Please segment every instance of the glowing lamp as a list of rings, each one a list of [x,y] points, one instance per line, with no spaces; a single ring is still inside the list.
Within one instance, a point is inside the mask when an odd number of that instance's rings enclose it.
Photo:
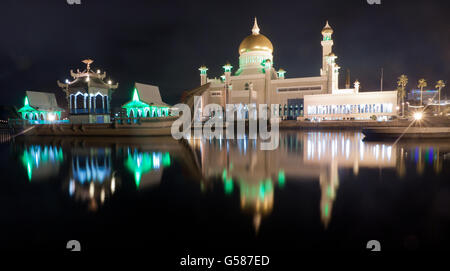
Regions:
[[[49,114],[48,116],[48,120],[51,121],[55,121],[56,118],[54,114]]]
[[[418,121],[422,119],[423,117],[423,113],[421,112],[415,112],[413,115],[414,119]]]

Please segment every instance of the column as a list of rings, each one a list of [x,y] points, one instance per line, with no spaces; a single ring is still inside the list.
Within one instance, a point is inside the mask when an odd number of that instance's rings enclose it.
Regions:
[[[89,112],[91,112],[92,104],[92,98],[91,94],[87,94],[89,95]]]

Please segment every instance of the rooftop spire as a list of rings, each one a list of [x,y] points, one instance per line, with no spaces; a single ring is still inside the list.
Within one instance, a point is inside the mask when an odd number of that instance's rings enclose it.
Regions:
[[[140,101],[139,95],[136,87],[134,90],[133,97],[133,101]]]
[[[87,60],[83,60],[82,62],[87,65],[87,71],[90,71],[90,64],[94,63],[93,62],[93,60],[89,59],[85,59]]]
[[[260,29],[258,26],[257,22],[257,18],[255,16],[254,21],[254,25],[252,29],[252,34],[255,35],[259,35]]]

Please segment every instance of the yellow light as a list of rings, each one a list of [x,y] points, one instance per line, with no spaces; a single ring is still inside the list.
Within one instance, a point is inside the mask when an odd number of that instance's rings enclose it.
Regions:
[[[415,120],[421,120],[423,117],[423,113],[421,112],[415,112],[414,115],[413,114]]]

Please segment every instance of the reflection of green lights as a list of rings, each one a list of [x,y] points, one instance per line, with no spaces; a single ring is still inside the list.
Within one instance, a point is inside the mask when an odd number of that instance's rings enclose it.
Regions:
[[[171,161],[169,153],[165,153],[164,155],[163,153],[163,166],[169,167],[171,165]]]
[[[46,146],[42,147],[38,145],[32,145],[24,150],[21,160],[23,164],[27,171],[28,180],[31,181],[33,173],[33,169],[41,167],[49,163],[55,163],[63,161],[63,157],[62,148],[57,149],[56,147]]]
[[[222,178],[225,182],[226,181],[227,175],[227,171],[225,168],[222,173]]]
[[[139,188],[142,176],[147,173],[154,169],[159,169],[161,166],[168,167],[171,165],[171,160],[169,152],[163,153],[152,153],[146,152],[144,153],[135,151],[134,153],[129,152],[125,164],[126,167],[129,171],[134,173],[136,188]]]
[[[259,191],[259,195],[262,199],[265,198],[265,197],[266,194],[270,194],[273,190],[272,180],[271,179],[267,179],[263,181],[265,182],[261,182],[260,184]]]
[[[285,185],[285,174],[284,170],[280,170],[278,173],[278,183],[281,188],[283,188]]]
[[[325,216],[328,217],[329,213],[329,207],[328,202],[325,206],[324,211]]]
[[[30,163],[27,163],[27,170],[28,180],[31,181],[32,175],[32,169]]]
[[[330,197],[332,196],[332,190],[331,186],[328,186],[327,189],[327,196]]]
[[[231,194],[233,191],[234,186],[233,184],[233,180],[231,179],[226,179],[225,184],[225,193],[227,194]]]

